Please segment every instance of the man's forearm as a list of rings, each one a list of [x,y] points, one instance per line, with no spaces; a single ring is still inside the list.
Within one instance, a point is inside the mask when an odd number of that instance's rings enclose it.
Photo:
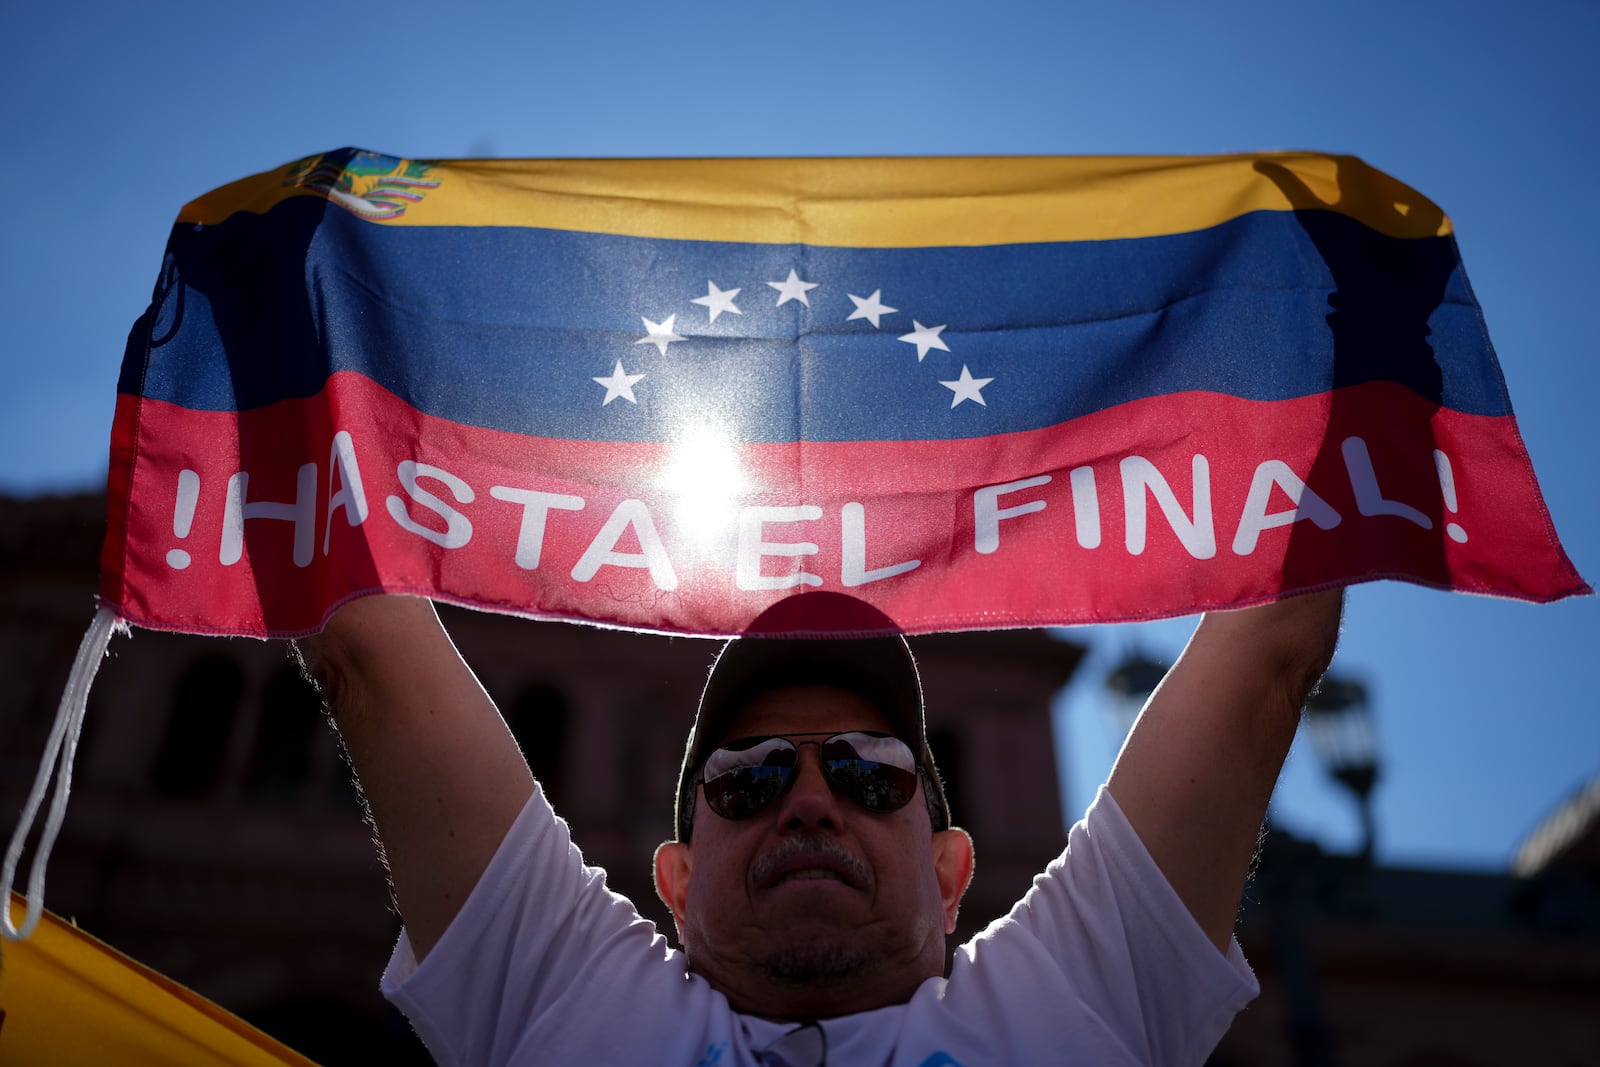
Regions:
[[[1337,641],[1342,608],[1342,589],[1314,593],[1255,608],[1206,614],[1179,660],[1148,703],[1125,744],[1108,786],[1159,866],[1201,926],[1220,948],[1228,941],[1269,799],[1296,731],[1304,698],[1329,664]]]
[[[303,654],[324,691],[366,798],[390,870],[396,899],[418,958],[425,954],[447,927],[532,791],[532,779],[517,745],[494,706],[441,627],[430,602],[417,598],[380,596],[362,599],[341,608],[318,637],[302,642]]]

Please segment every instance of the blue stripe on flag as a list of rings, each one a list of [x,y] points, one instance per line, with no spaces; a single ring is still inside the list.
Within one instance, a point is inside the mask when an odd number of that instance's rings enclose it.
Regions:
[[[1193,390],[1273,401],[1384,378],[1467,414],[1508,415],[1504,388],[1452,240],[1387,238],[1333,212],[1258,212],[1191,234],[1121,240],[976,247],[868,249],[669,240],[511,227],[396,227],[368,224],[313,198],[293,198],[262,216],[240,214],[217,226],[175,228],[163,288],[146,319],[153,342],[146,365],[138,327],[120,388],[197,410],[246,410],[316,393],[331,372],[365,374],[428,414],[474,425],[553,438],[629,441],[671,440],[688,420],[715,423],[733,438],[751,441],[965,438],[1043,428],[1135,399]],[[640,375],[630,403],[596,383],[620,361],[627,375]],[[956,402],[963,367],[973,379],[991,378],[978,402]],[[807,283],[806,304],[773,287],[791,272]],[[873,293],[893,312],[851,315]],[[712,283],[740,310],[713,314]],[[647,318],[664,334],[669,316],[676,340],[648,341]],[[937,344],[916,344],[915,320]]]

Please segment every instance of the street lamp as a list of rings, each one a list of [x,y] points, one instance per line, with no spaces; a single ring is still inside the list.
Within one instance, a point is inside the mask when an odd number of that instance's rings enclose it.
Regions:
[[[1357,798],[1364,838],[1359,856],[1370,863],[1375,846],[1375,823],[1370,796],[1379,776],[1376,728],[1366,687],[1358,681],[1326,676],[1307,700],[1305,719],[1313,744],[1326,771]]]

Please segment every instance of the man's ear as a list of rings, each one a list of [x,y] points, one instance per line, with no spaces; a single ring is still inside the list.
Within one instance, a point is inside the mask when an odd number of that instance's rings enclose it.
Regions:
[[[970,884],[974,869],[975,858],[973,841],[966,831],[958,827],[933,833],[933,855],[935,869],[940,888],[945,919],[945,934],[954,934],[960,902]]]
[[[679,932],[680,945],[683,938],[686,899],[692,867],[692,850],[686,842],[669,841],[661,844],[654,853],[654,881],[657,895],[672,913]]]

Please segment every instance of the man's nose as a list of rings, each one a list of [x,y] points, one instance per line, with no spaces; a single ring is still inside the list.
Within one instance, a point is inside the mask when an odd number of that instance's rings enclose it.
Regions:
[[[840,801],[828,784],[823,774],[820,754],[816,745],[803,745],[797,753],[796,780],[781,800],[778,818],[780,826],[790,829],[801,829],[811,827],[835,828],[841,825]]]

